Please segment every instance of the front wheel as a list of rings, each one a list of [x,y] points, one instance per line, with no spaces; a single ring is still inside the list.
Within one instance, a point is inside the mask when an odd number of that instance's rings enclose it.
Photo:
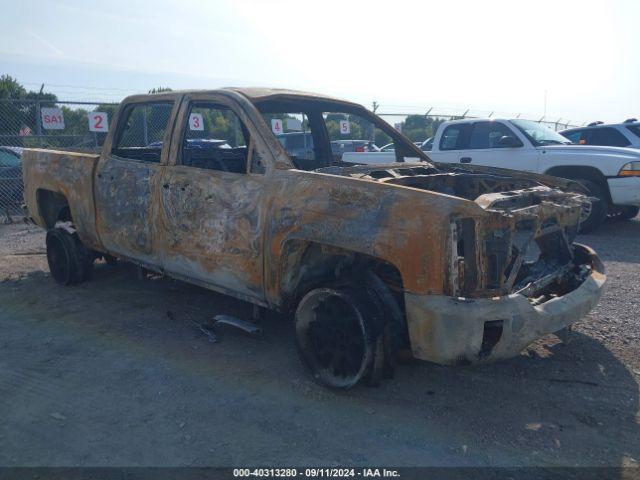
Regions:
[[[590,201],[588,206],[582,208],[580,220],[580,233],[588,233],[594,231],[605,221],[607,216],[608,202],[607,196],[603,188],[596,183],[589,180],[580,179],[576,180],[581,183],[589,192],[590,197],[595,199]]]
[[[370,375],[374,367],[381,331],[379,314],[367,294],[350,287],[336,287],[334,288],[317,288],[307,293],[298,304],[295,315],[296,338],[299,354],[317,382],[332,388],[350,388]]]

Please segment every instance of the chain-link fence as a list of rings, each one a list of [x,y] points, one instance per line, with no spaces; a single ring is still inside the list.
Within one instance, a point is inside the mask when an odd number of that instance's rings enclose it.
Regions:
[[[57,148],[87,150],[94,150],[100,147],[108,130],[108,123],[117,107],[118,103],[81,102],[22,100],[8,100],[2,99],[0,103],[0,146],[10,146],[28,148]]]
[[[467,108],[423,107],[380,104],[374,102],[373,111],[407,135],[413,141],[423,141],[433,136],[439,125],[445,121],[469,118],[503,118],[512,119],[519,118],[534,121],[542,124],[555,131],[560,131],[566,129],[582,126],[586,123],[574,121],[570,119],[547,116],[536,116],[531,114],[483,110]],[[415,121],[421,117],[424,122]]]
[[[23,186],[20,156],[23,148],[48,148],[85,151],[99,151],[108,131],[108,124],[117,107],[118,103],[78,102],[35,100],[22,100],[1,99],[0,104],[0,212],[8,218],[21,212]]]
[[[0,147],[0,212],[9,219],[13,215],[18,214],[23,195],[23,186],[20,157],[22,149],[14,147]]]

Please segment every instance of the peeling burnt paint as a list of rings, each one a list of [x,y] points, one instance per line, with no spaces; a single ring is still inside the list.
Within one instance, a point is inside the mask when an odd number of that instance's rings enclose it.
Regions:
[[[266,98],[306,102],[322,101],[361,109],[363,115],[372,115],[356,105],[314,95],[270,90],[230,90],[207,92],[174,92],[151,96],[138,96],[125,100],[124,105],[155,99],[174,102],[160,163],[133,161],[112,156],[111,148],[120,113],[115,118],[101,156],[42,150],[24,150],[25,197],[32,217],[44,228],[49,224],[38,204],[38,190],[53,192],[66,200],[82,243],[97,251],[120,256],[173,276],[262,305],[284,310],[308,285],[323,279],[328,281],[353,267],[393,270],[388,285],[402,302],[414,356],[450,364],[461,355],[468,361],[484,361],[510,354],[520,342],[577,319],[596,301],[605,278],[594,253],[575,255],[571,244],[576,233],[583,196],[566,191],[570,183],[549,177],[484,167],[465,168],[432,163],[409,142],[406,147],[424,162],[369,166],[333,166],[312,171],[297,171],[253,104]],[[262,172],[238,174],[180,165],[180,146],[190,101],[213,101],[231,106],[245,125],[251,137],[249,158],[260,159]],[[566,300],[559,320],[545,308]],[[533,244],[541,253],[532,261],[526,255]],[[521,322],[528,323],[527,335],[518,333]],[[469,307],[471,301],[484,306],[479,311]],[[513,316],[508,309],[515,308],[520,314]],[[486,331],[483,322],[493,322]]]

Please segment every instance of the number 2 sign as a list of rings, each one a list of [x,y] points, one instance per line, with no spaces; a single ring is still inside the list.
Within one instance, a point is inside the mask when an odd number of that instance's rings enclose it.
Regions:
[[[108,132],[108,114],[105,112],[89,112],[88,114],[89,130],[93,132]]]
[[[193,131],[204,131],[204,126],[203,115],[198,113],[191,113],[189,117],[189,129]]]

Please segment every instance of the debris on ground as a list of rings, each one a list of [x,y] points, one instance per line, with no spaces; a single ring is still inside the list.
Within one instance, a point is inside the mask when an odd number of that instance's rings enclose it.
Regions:
[[[233,326],[242,330],[250,334],[257,334],[262,332],[261,328],[255,324],[251,322],[237,318],[230,315],[216,315],[214,318],[214,326],[217,326],[217,324],[224,324]]]

